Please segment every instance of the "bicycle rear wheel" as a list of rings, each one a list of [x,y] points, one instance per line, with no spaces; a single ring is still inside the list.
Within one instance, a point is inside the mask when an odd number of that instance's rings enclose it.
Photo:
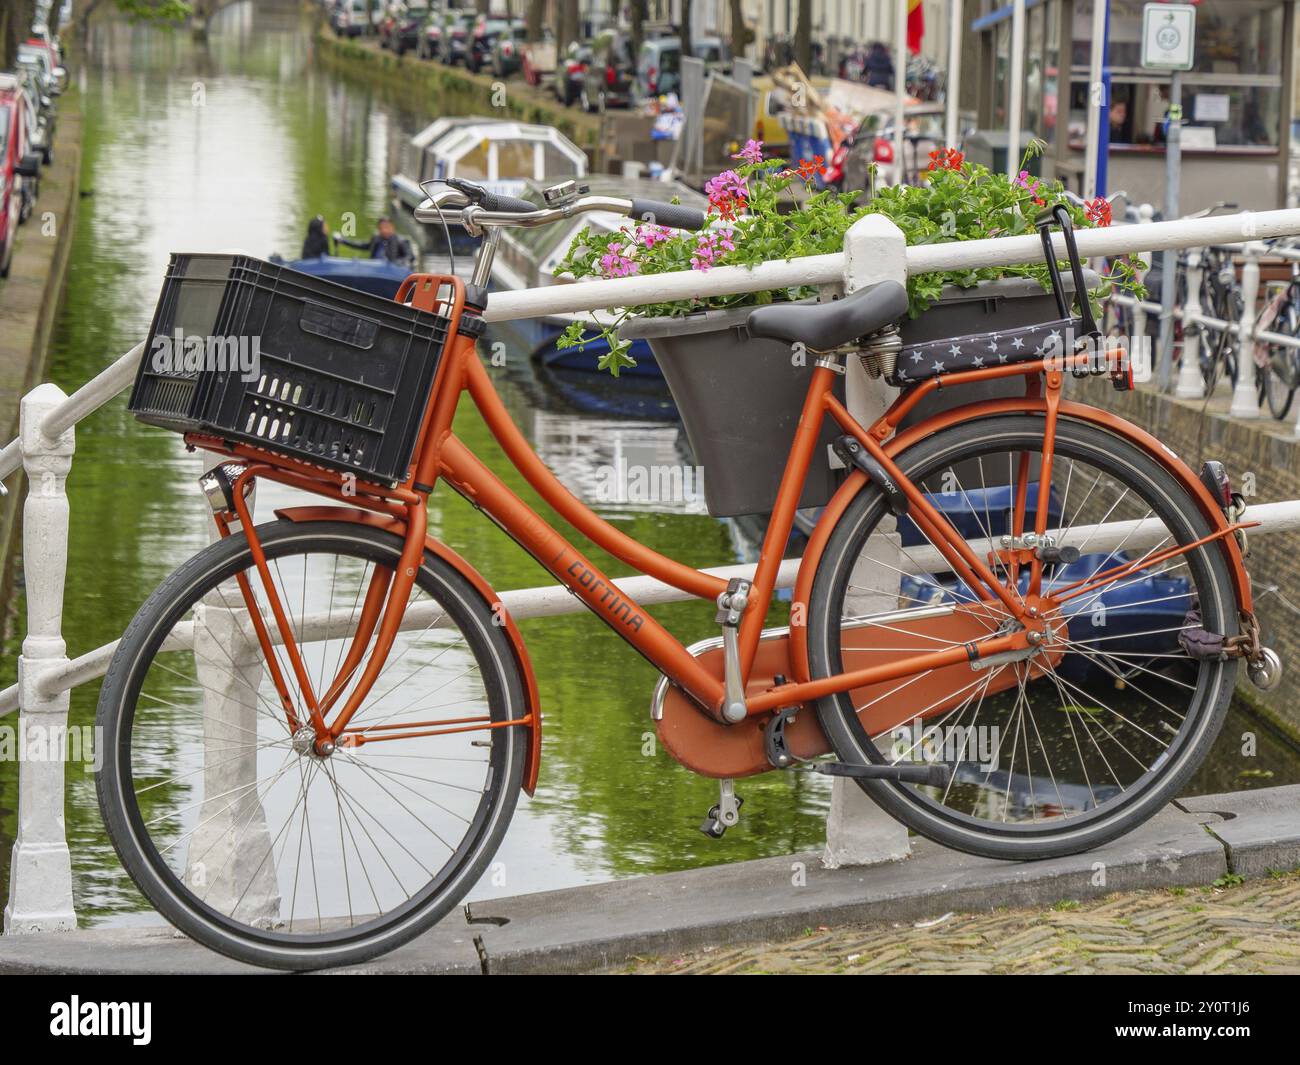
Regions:
[[[950,765],[953,779],[943,787],[860,779],[874,800],[913,830],[950,847],[987,857],[1034,860],[1086,850],[1134,828],[1171,799],[1208,750],[1227,712],[1238,662],[1202,656],[1202,632],[1226,637],[1237,633],[1234,591],[1218,544],[1210,543],[1159,562],[1161,553],[1209,534],[1205,518],[1176,480],[1139,448],[1095,426],[1060,420],[1050,487],[1048,534],[1082,552],[1077,562],[1044,568],[1041,609],[1053,632],[1040,649],[1018,661],[956,665],[825,698],[817,704],[820,721],[840,760],[859,764],[940,761]],[[908,518],[892,518],[877,488],[862,489],[835,527],[817,569],[808,606],[809,658],[813,679],[898,659],[898,655],[956,647],[1016,625],[1001,602],[985,603],[943,566],[931,544]],[[898,461],[905,473],[953,523],[981,559],[1011,531],[1018,490],[1025,489],[1030,529],[1036,505],[1044,428],[1042,417],[1007,415],[955,426],[909,448]],[[1028,574],[997,564],[997,576],[1022,602],[1028,591]]]
[[[247,962],[290,970],[356,963],[392,949],[435,924],[475,885],[505,833],[520,791],[527,743],[525,690],[512,646],[483,597],[452,567],[426,552],[398,637],[377,681],[332,752],[323,756],[313,746],[304,699],[282,642],[271,648],[288,685],[296,723],[285,711],[237,581],[245,577],[268,632],[278,632],[245,537],[236,534],[208,547],[178,569],[148,598],[122,638],[102,687],[97,718],[108,753],[96,783],[104,821],[124,867],[149,901],[175,926],[212,949]],[[383,594],[402,547],[399,537],[360,524],[278,522],[260,526],[257,533],[313,691],[319,696],[340,676],[340,707],[361,669],[345,667],[354,634],[369,648],[375,636],[363,620],[368,594]]]

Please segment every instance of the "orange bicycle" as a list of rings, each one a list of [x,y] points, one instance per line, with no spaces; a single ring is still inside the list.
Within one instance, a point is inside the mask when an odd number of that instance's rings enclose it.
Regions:
[[[707,220],[686,207],[554,192],[543,207],[461,183],[432,191],[419,219],[452,218],[483,238],[472,277],[412,275],[394,300],[352,309],[302,289],[302,275],[230,257],[176,257],[153,332],[256,333],[262,367],[252,377],[143,364],[130,407],[224,460],[202,478],[221,537],[170,575],[146,600],[117,647],[98,702],[107,756],[97,786],[105,823],[127,872],[168,921],[211,948],[248,962],[291,969],[353,963],[399,946],[439,920],[476,884],[503,838],[519,795],[538,781],[543,718],[529,657],[513,620],[472,564],[429,533],[426,502],[439,482],[467,498],[663,674],[652,709],[663,744],[687,768],[722,781],[704,829],[716,836],[738,820],[734,779],[779,768],[850,776],[904,825],[949,847],[1006,860],[1080,852],[1131,830],[1169,800],[1207,752],[1223,720],[1243,657],[1261,683],[1276,677],[1277,658],[1260,646],[1242,554],[1240,500],[1215,462],[1196,475],[1154,437],[1110,413],[1062,398],[1066,374],[1102,373],[1129,387],[1123,366],[1070,344],[1053,357],[1047,343],[1060,332],[1097,336],[1085,300],[1074,318],[1064,297],[1049,227],[1062,222],[1075,275],[1079,264],[1062,212],[1040,221],[1061,319],[1041,326],[901,349],[896,324],[908,305],[903,286],[885,281],[826,304],[765,306],[749,316],[749,334],[804,344],[816,358],[753,580],[724,580],[659,555],[600,518],[558,482],[511,419],[475,351],[501,227],[543,225],[596,209],[693,229]],[[627,565],[711,604],[721,635],[689,649],[485,466],[453,431],[453,415],[467,394],[513,466],[568,525]],[[836,425],[844,479],[822,512],[800,562],[786,627],[764,628],[797,505],[827,417]],[[834,383],[855,356],[902,388],[887,414],[865,426],[835,397]],[[1025,395],[966,404],[901,428],[920,400],[940,388],[1021,377]],[[276,510],[276,521],[254,525],[250,492],[259,481],[307,491],[323,502]]]

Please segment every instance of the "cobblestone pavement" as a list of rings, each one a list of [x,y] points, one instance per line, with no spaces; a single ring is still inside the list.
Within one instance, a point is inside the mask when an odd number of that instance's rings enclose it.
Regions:
[[[1300,973],[1300,872],[1243,883],[1221,882],[1212,887],[1119,894],[1087,903],[1064,899],[1048,910],[1005,910],[983,914],[953,914],[907,926],[862,924],[837,929],[817,928],[797,939],[751,946],[714,948],[676,958],[646,958],[624,970],[636,973],[825,973],[997,973],[1020,974],[1093,973]]]

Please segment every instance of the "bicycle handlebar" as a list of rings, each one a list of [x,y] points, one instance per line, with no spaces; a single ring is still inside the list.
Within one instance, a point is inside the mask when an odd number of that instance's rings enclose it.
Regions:
[[[475,189],[473,198],[462,188],[447,186],[434,192],[414,210],[416,221],[426,224],[458,223],[474,235],[489,227],[539,227],[594,211],[605,211],[677,229],[701,230],[708,222],[705,213],[695,208],[649,200],[599,196],[586,196],[555,207],[543,207],[527,201]]]
[[[631,203],[632,208],[629,215],[635,219],[676,229],[696,231],[704,228],[707,223],[707,215],[698,209],[678,204],[671,204],[653,200],[633,199]]]
[[[529,201],[485,191],[482,196],[481,204],[486,210],[498,213],[507,212],[532,213],[539,210],[538,206]]]

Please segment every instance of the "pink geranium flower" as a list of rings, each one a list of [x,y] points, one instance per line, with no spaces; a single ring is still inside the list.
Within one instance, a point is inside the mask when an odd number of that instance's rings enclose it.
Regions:
[[[653,248],[656,244],[667,241],[672,237],[671,231],[665,227],[658,225],[638,226],[635,239],[648,250]]]
[[[606,277],[624,277],[636,274],[639,270],[639,265],[634,259],[622,254],[623,246],[620,242],[612,242],[608,245],[606,253],[600,259],[601,268]]]
[[[745,179],[734,170],[726,170],[706,182],[704,190],[710,200],[721,199],[748,199],[748,189]]]
[[[698,234],[695,248],[692,254],[691,264],[693,269],[706,273],[727,252],[734,250],[734,232],[729,229],[718,229]]]

